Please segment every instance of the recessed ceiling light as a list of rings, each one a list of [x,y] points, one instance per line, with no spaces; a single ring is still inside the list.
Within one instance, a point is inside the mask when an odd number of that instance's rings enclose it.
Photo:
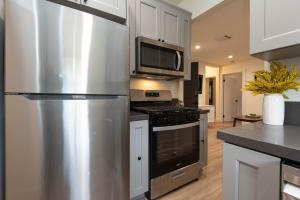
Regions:
[[[196,45],[195,48],[197,50],[198,50],[202,47],[200,45]]]
[[[233,55],[229,55],[228,58],[229,59],[233,59]]]

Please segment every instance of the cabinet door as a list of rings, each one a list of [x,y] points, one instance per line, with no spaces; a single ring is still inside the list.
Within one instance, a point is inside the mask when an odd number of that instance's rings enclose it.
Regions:
[[[253,54],[281,48],[299,44],[300,42],[300,23],[299,16],[300,0],[288,0],[284,1],[280,0],[251,0],[251,54]]]
[[[126,19],[126,15],[127,5],[126,7],[127,1],[125,0],[82,0],[82,3],[87,6],[91,7],[95,9],[103,11],[103,12],[111,14],[121,18]]]
[[[149,157],[148,152],[149,154],[148,145],[149,141],[148,124],[148,120],[138,121],[130,122],[130,197],[133,198],[142,195],[148,191],[148,176],[149,178],[148,171]]]
[[[225,143],[224,146],[223,171],[223,200],[279,200],[280,188],[280,159],[278,158],[243,148],[233,145]]]
[[[202,168],[208,164],[208,118],[207,114],[201,114],[200,117],[200,164]]]
[[[191,78],[191,20],[191,15],[184,15],[183,18],[183,23],[182,28],[183,26],[181,37],[181,43],[183,44],[184,50],[184,79],[186,80],[190,80]]]
[[[156,40],[160,39],[160,4],[158,1],[154,0],[137,0],[136,3],[137,3],[136,8],[136,32],[137,36],[141,36]]]
[[[182,16],[181,12],[171,7],[164,4],[161,4],[161,38],[163,42],[179,46],[182,46],[181,40],[180,33],[182,29]]]

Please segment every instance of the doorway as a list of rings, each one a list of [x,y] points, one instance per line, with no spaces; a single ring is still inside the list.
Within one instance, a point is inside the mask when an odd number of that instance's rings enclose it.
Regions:
[[[240,72],[241,73],[237,73],[227,74],[223,75],[223,121],[225,122],[229,122],[233,121],[233,117],[242,115],[242,75],[244,75]]]
[[[212,105],[216,106],[216,77],[209,77],[211,78],[206,78],[206,93],[205,104],[208,105]]]

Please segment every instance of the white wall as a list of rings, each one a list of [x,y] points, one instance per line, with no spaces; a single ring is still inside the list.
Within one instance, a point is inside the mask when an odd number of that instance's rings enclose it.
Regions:
[[[175,5],[191,12],[192,12],[192,17],[193,19],[197,17],[210,9],[224,1],[224,0],[186,0],[181,1],[175,0],[164,0]]]
[[[247,81],[255,79],[253,73],[256,71],[265,69],[264,68],[264,61],[257,59],[253,58],[251,60],[239,63],[227,65],[221,67],[221,79],[224,73],[225,74],[229,74],[233,73],[242,72],[243,76],[243,85],[245,85]],[[251,92],[245,91],[243,91],[242,98],[242,114],[248,114],[253,113],[261,115],[262,113],[262,109],[263,95],[255,96],[253,96]],[[223,96],[222,91],[220,96],[221,100],[221,115],[223,115]],[[221,82],[221,91],[223,87],[223,82]]]
[[[181,101],[183,98],[183,81],[177,81],[179,80],[174,81],[156,80],[152,80],[135,78],[131,78],[130,83],[130,89],[150,90],[170,90],[172,93],[172,97],[175,98],[179,98]]]

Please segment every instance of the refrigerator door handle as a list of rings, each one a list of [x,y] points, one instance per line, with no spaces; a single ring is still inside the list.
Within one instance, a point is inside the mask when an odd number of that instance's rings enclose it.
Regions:
[[[103,96],[105,95],[64,95],[66,94],[61,95],[55,94],[51,95],[35,94],[22,94],[22,96],[29,100],[35,101],[42,100],[91,100],[96,99],[94,100],[101,99],[116,99],[120,96],[110,95],[112,96],[107,95]]]

